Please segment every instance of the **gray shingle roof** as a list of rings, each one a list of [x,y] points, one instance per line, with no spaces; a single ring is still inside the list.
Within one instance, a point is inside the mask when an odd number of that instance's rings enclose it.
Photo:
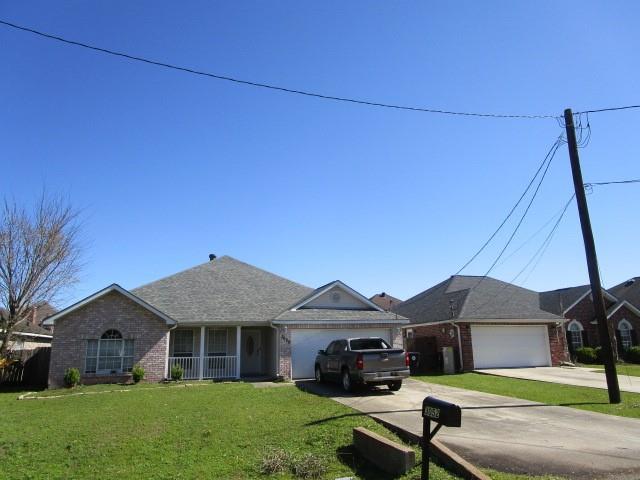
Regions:
[[[294,311],[287,310],[276,317],[274,321],[334,321],[338,322],[343,321],[347,321],[351,322],[358,321],[362,321],[371,322],[378,321],[382,323],[397,322],[401,324],[407,323],[407,319],[395,313],[372,310],[354,310],[326,309],[302,309]]]
[[[540,306],[545,310],[549,311],[558,315],[562,315],[564,311],[588,291],[590,291],[590,285],[581,285],[579,286],[571,287],[549,291],[539,293],[540,299]]]
[[[640,277],[634,277],[607,290],[621,301],[626,300],[637,308],[640,308]]]
[[[537,292],[511,284],[489,277],[465,276],[453,276],[448,279],[398,305],[394,311],[406,317],[410,318],[413,323],[425,323],[452,319],[461,320],[487,320],[494,319],[499,320],[516,319],[547,320],[551,321],[560,320],[558,316],[540,308],[539,297]]]
[[[266,323],[313,290],[312,289],[227,256],[214,260],[132,290],[134,294],[171,317],[179,323],[248,323],[253,324]]]

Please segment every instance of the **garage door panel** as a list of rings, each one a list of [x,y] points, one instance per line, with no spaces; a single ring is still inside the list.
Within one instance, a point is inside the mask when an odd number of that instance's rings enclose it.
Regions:
[[[326,348],[331,341],[343,338],[368,337],[380,337],[391,343],[391,329],[387,328],[379,328],[375,329],[366,328],[362,329],[291,329],[291,346],[292,378],[296,379],[303,378],[312,378],[314,375],[314,364],[316,355],[318,350]]]
[[[540,326],[471,326],[471,335],[474,363],[474,368],[498,368],[550,366],[550,358],[547,327],[542,325]]]

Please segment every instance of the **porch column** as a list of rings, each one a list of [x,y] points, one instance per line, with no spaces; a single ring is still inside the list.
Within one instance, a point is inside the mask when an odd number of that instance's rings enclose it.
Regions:
[[[241,326],[236,326],[236,379],[240,379],[241,363]]]
[[[205,336],[206,328],[205,326],[201,326],[200,333],[200,339],[199,362],[199,379],[201,380],[203,379],[204,365]]]

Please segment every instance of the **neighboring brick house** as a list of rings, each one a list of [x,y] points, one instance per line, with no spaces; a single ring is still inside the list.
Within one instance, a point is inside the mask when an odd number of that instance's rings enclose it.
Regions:
[[[368,299],[386,311],[391,311],[394,306],[398,305],[403,302],[397,298],[390,295],[385,292],[380,293],[375,295]]]
[[[209,262],[129,291],[114,284],[51,316],[44,323],[48,326],[54,326],[49,381],[51,387],[61,386],[65,369],[73,367],[81,371],[83,383],[128,381],[132,366],[139,363],[145,370],[145,378],[154,382],[168,377],[170,366],[177,364],[183,368],[185,379],[260,377],[304,378],[313,376],[315,353],[337,337],[380,336],[395,346],[402,346],[401,327],[409,321],[394,313],[388,312],[340,281],[331,282],[315,290],[226,256],[218,259],[212,255]]]
[[[45,319],[56,312],[55,308],[46,302],[41,302],[36,305],[28,309],[25,318],[16,323],[13,329],[12,337],[9,348],[12,352],[34,350],[38,348],[50,346],[52,335],[50,330],[42,327],[42,324]],[[0,315],[6,314],[4,309],[0,309]]]
[[[540,308],[538,293],[488,277],[465,276],[455,275],[395,307],[394,311],[410,319],[412,323],[404,327],[406,345],[410,348],[416,346],[426,359],[431,358],[444,347],[453,347],[459,368],[466,371],[481,368],[496,368],[557,365],[568,359],[565,337],[562,327],[564,319],[560,316]]]
[[[583,347],[595,347],[600,346],[600,337],[594,311],[590,285],[583,285],[540,293],[540,304],[542,308],[562,316],[566,319],[565,325],[568,348],[573,356],[576,349]],[[623,358],[623,352],[632,346],[638,345],[637,331],[640,327],[640,311],[634,303],[640,300],[640,288],[635,279],[631,279],[607,290],[603,290],[603,295],[607,316],[610,335],[613,341],[615,355],[619,358]]]

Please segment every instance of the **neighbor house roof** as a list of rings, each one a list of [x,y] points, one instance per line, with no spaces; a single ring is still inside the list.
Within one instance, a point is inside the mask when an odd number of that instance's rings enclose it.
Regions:
[[[21,320],[14,325],[13,332],[17,334],[30,335],[45,336],[51,338],[52,336],[52,332],[42,327],[39,325],[35,324],[28,320]]]
[[[179,323],[210,323],[214,324],[235,323],[266,324],[276,316],[314,290],[228,256],[224,256],[132,290],[134,294],[168,315]]]
[[[581,285],[549,291],[539,293],[540,303],[540,308],[559,315],[564,315],[564,313],[575,305],[587,295],[591,292],[591,285]],[[605,298],[614,303],[617,301],[616,297],[606,290],[603,289],[603,294]]]
[[[640,308],[640,277],[634,277],[613,287],[608,289],[613,295],[621,301],[625,300],[632,304],[636,307]]]
[[[390,295],[385,292],[383,292],[370,297],[370,300],[377,305],[385,310],[391,310],[395,306],[403,302],[397,298]]]
[[[537,292],[489,277],[466,276],[454,275],[448,279],[398,305],[393,311],[411,319],[412,323],[428,323],[448,320],[467,321],[476,320],[530,320],[559,321],[561,317],[540,308],[539,297]]]

